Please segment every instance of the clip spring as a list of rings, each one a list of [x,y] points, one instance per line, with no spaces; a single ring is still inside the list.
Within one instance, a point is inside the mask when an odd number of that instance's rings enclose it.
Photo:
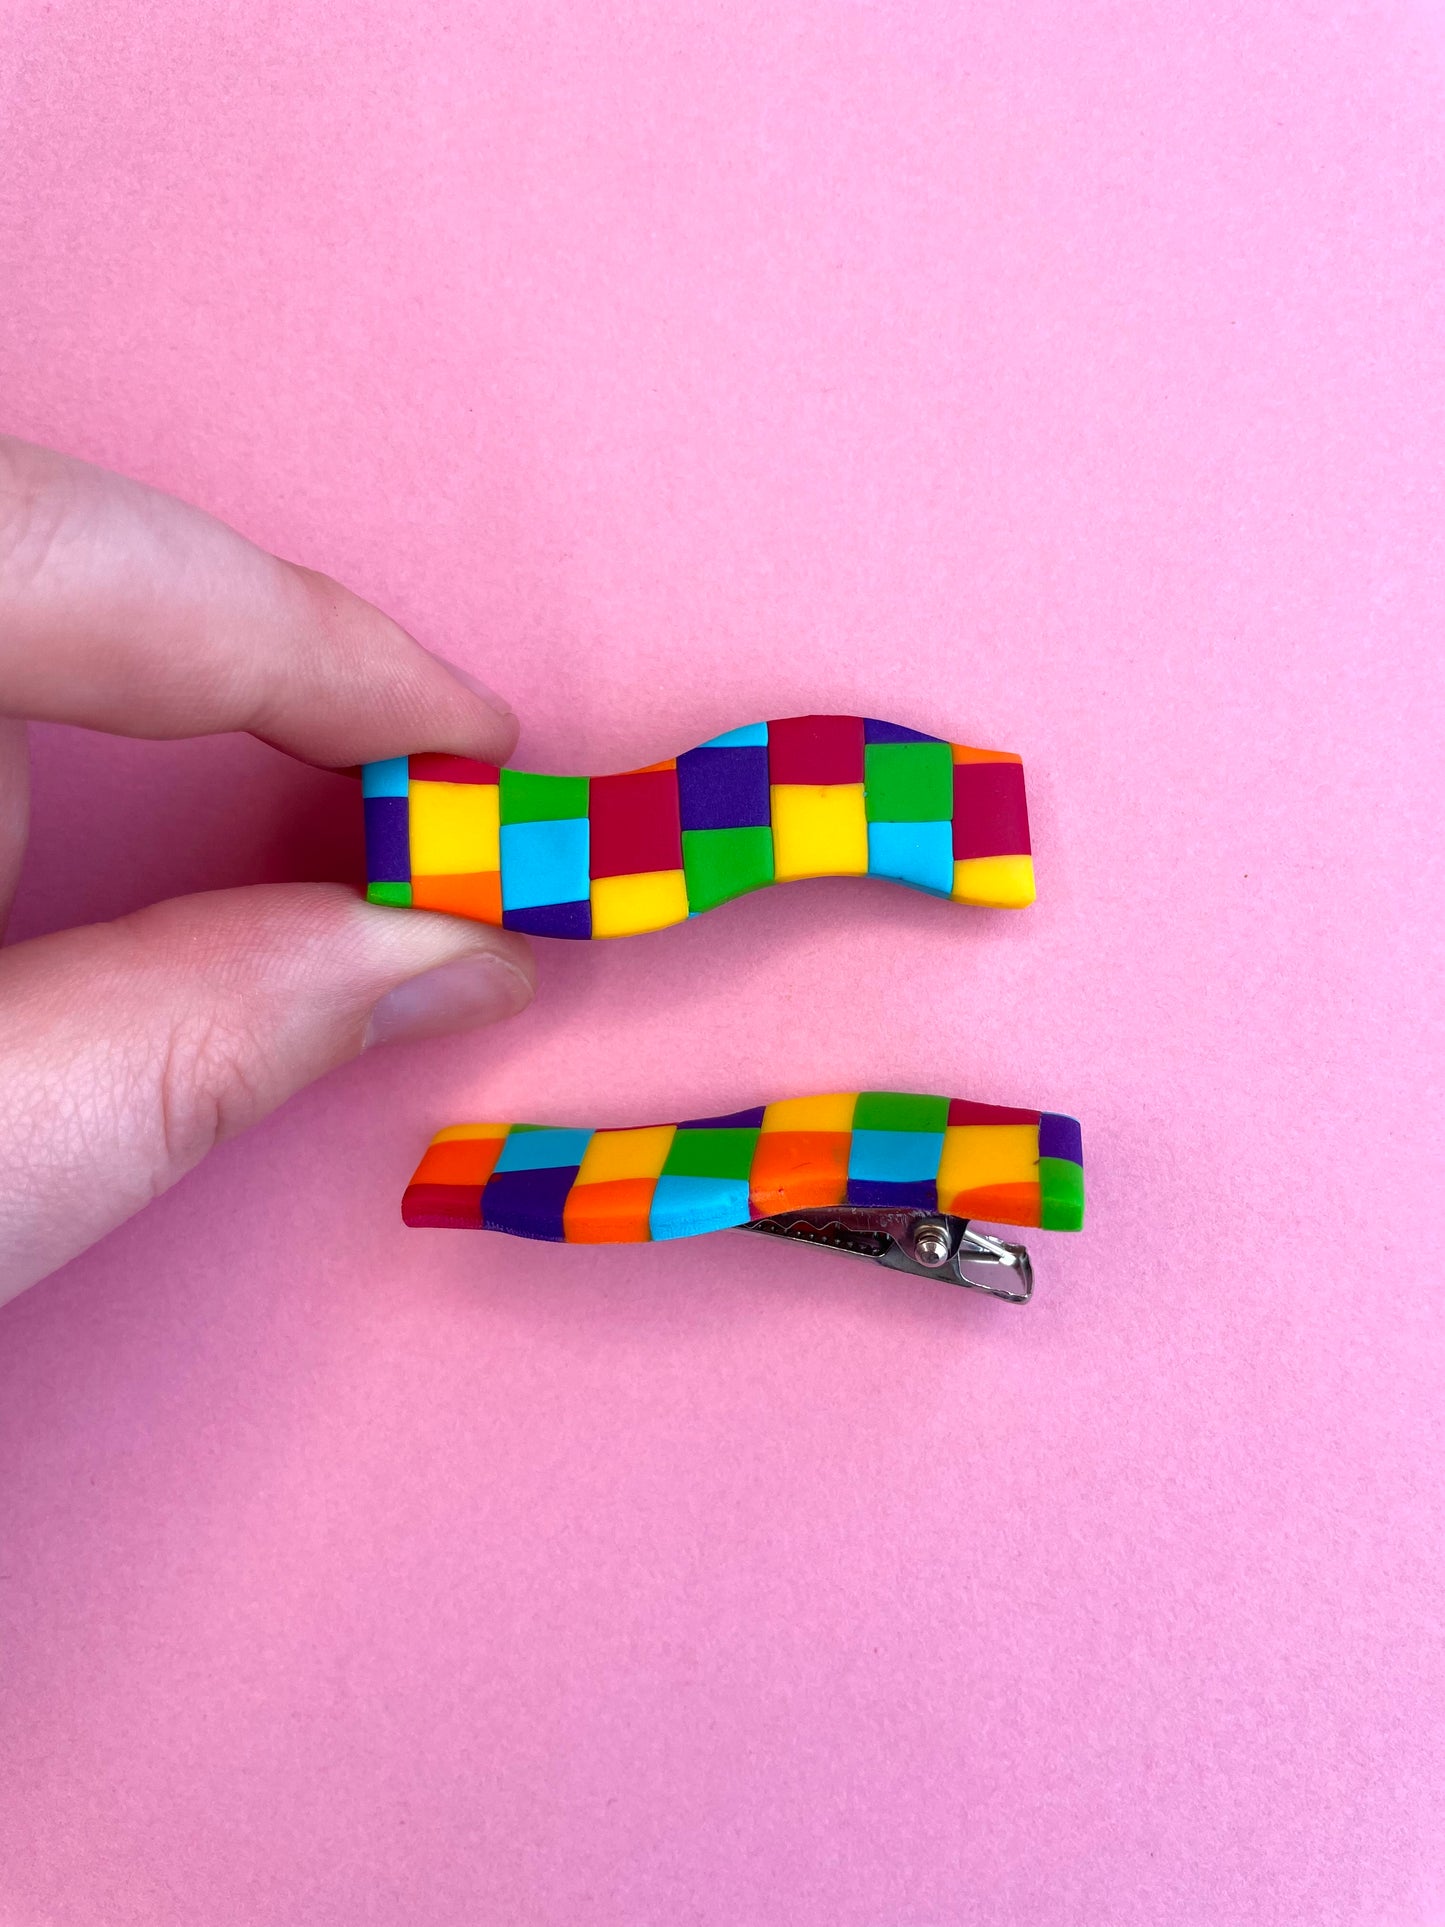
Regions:
[[[885,1209],[838,1209],[799,1210],[754,1221],[737,1228],[862,1258],[908,1275],[944,1279],[1009,1303],[1027,1304],[1033,1292],[1033,1272],[1028,1250],[973,1229],[967,1218]]]

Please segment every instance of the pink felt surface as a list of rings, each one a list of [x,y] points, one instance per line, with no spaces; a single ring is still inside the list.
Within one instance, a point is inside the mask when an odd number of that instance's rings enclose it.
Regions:
[[[574,1927],[1436,1923],[1445,1917],[1437,946],[1445,37],[1426,5],[1197,9],[1156,5],[489,6],[302,0],[232,9],[20,2],[0,22],[0,395],[6,427],[140,473],[362,589],[512,697],[533,768],[620,769],[769,713],[866,710],[1027,758],[1042,900],[1016,918],[835,882],[771,892],[649,940],[545,949],[536,1009],[495,1036],[375,1057],[308,1094],[0,1320],[0,1900],[6,1924],[511,1923]],[[1083,1118],[1093,1209],[1083,1238],[1036,1237],[1041,1291],[1026,1313],[724,1234],[690,1247],[561,1251],[400,1228],[398,1193],[430,1131],[466,1114],[632,1122],[863,1083],[1057,1107]],[[37,742],[37,822],[22,933],[219,881],[355,872],[355,791],[245,742],[152,748],[51,731]]]

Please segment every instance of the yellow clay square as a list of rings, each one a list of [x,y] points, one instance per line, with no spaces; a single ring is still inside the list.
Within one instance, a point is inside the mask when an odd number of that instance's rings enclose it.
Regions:
[[[947,1127],[937,1180],[940,1208],[947,1209],[946,1201],[961,1192],[1001,1185],[1032,1182],[1038,1178],[1038,1125],[1029,1124],[984,1124]]]
[[[450,1141],[484,1139],[501,1139],[506,1137],[511,1126],[507,1123],[487,1123],[468,1123],[446,1127],[434,1135],[430,1143],[438,1144]]]
[[[828,875],[863,875],[868,871],[868,835],[863,784],[775,785],[770,791],[776,881]]]
[[[952,899],[959,902],[990,907],[1017,908],[1031,904],[1035,898],[1035,883],[1032,857],[1025,855],[1008,855],[969,859],[955,862]]]
[[[628,1130],[595,1131],[585,1151],[575,1183],[579,1185],[638,1179],[652,1179],[659,1176],[675,1135],[674,1124]]]
[[[684,872],[680,869],[592,879],[590,886],[593,938],[617,937],[664,928],[685,920],[689,914]]]
[[[762,1131],[846,1133],[851,1131],[857,1100],[856,1092],[782,1100],[769,1104],[764,1111]]]
[[[499,818],[499,790],[497,784],[459,784],[413,780],[409,789],[409,822],[412,876],[448,876],[497,871],[500,867]]]

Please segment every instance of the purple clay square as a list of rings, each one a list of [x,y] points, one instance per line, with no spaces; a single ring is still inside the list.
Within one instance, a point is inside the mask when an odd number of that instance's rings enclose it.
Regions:
[[[580,1167],[572,1166],[495,1173],[490,1177],[482,1193],[481,1208],[483,1228],[541,1241],[565,1242],[563,1216],[565,1204]]]
[[[897,743],[933,743],[943,740],[899,725],[876,719],[864,718],[864,744]]]
[[[678,1126],[678,1130],[693,1129],[761,1129],[765,1107],[759,1106],[754,1108],[723,1116],[683,1121]]]
[[[851,1206],[873,1208],[890,1207],[936,1211],[938,1207],[936,1179],[904,1181],[867,1180],[849,1177],[846,1202]]]
[[[1041,1113],[1039,1128],[1039,1156],[1067,1160],[1082,1166],[1082,1149],[1081,1128],[1077,1119],[1061,1114]]]
[[[503,926],[508,929],[539,936],[588,940],[591,936],[591,907],[589,899],[503,910]]]
[[[682,830],[764,827],[770,824],[769,753],[766,746],[748,747],[700,747],[677,757],[677,774]]]
[[[409,837],[409,805],[406,797],[367,797],[364,802],[366,852],[368,880],[374,882],[411,882]]]

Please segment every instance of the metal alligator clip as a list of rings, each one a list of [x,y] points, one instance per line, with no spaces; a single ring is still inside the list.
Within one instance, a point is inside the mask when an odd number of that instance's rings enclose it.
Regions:
[[[734,1228],[864,1258],[907,1276],[941,1278],[1014,1304],[1030,1300],[1033,1269],[1026,1249],[974,1228],[973,1220],[1067,1232],[1082,1228],[1084,1204],[1081,1136],[1072,1117],[903,1092],[856,1092],[785,1100],[724,1116],[630,1129],[568,1129],[496,1122],[453,1126],[434,1137],[404,1196],[402,1214],[407,1225],[491,1230],[550,1243],[584,1244],[660,1242]]]
[[[914,1276],[942,1279],[1013,1304],[1027,1304],[1033,1293],[1033,1268],[1025,1246],[1006,1242],[974,1229],[967,1219],[934,1213],[846,1207],[793,1211],[753,1221],[738,1229],[867,1259],[889,1269]]]

